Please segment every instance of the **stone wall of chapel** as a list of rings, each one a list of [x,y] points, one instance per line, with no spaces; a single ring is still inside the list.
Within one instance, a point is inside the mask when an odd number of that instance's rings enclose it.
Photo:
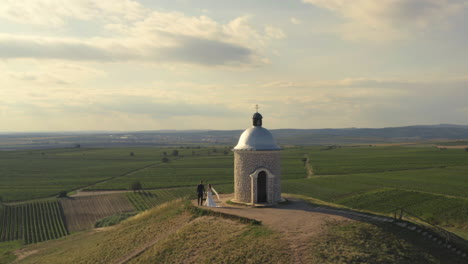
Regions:
[[[280,153],[279,151],[234,151],[234,200],[241,202],[248,203],[252,202],[252,189],[251,191],[252,181],[250,175],[260,168],[266,168],[275,176],[273,184],[268,184],[267,192],[274,195],[268,199],[270,203],[275,203],[281,200],[281,176]]]

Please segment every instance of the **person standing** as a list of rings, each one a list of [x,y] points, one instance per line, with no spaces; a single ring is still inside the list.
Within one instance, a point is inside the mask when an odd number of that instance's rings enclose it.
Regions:
[[[197,199],[198,203],[199,206],[203,205],[203,198],[205,191],[204,184],[203,186],[203,181],[200,181],[200,183],[197,187],[198,201]]]
[[[213,198],[213,192],[215,193],[218,199],[219,200],[220,200],[219,196],[215,189],[213,188],[211,184],[208,184],[208,186],[207,197],[204,205],[210,207],[221,207],[217,205]]]

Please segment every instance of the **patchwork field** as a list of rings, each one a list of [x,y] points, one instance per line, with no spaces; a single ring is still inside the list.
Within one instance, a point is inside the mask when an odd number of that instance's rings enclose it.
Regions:
[[[400,207],[408,212],[429,222],[455,231],[468,238],[468,153],[462,149],[451,149],[441,150],[433,146],[424,145],[416,146],[379,146],[365,145],[361,146],[330,146],[285,148],[282,152],[282,176],[283,192],[303,195],[347,206],[352,208],[390,214]],[[0,161],[4,166],[0,167],[0,194],[4,201],[29,199],[42,196],[52,196],[61,190],[70,190],[83,187],[92,190],[127,190],[134,181],[139,181],[147,192],[141,194],[128,193],[126,198],[135,210],[143,210],[171,198],[163,198],[165,189],[170,188],[168,197],[180,197],[184,195],[193,195],[195,185],[201,180],[213,184],[218,191],[227,193],[233,191],[233,156],[229,148],[224,147],[180,148],[121,148],[99,149],[67,149],[0,152]],[[309,164],[309,173],[306,169],[306,160]]]
[[[66,148],[57,149],[22,151],[0,151],[0,197],[7,202],[33,199],[43,197],[54,196],[61,191],[69,191],[124,175],[130,174],[135,171],[154,164],[160,164],[165,152],[171,161],[185,155],[192,155],[192,150],[179,150],[179,156],[175,157],[170,156],[175,149],[159,148],[125,148],[97,149]],[[128,189],[128,184],[120,188]]]

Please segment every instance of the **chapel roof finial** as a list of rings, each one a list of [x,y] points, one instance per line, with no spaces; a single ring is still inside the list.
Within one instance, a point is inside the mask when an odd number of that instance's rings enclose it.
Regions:
[[[252,120],[253,118],[253,126],[260,126],[261,128],[262,124],[262,118],[263,118],[261,114],[259,113],[258,112],[258,105],[257,103],[255,107],[256,109],[256,113],[254,113]]]

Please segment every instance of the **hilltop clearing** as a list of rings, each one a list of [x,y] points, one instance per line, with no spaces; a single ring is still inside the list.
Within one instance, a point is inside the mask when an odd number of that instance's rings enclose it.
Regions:
[[[457,256],[442,248],[389,226],[357,221],[349,214],[336,211],[316,210],[304,201],[296,200],[271,208],[229,207],[207,210],[186,204],[183,200],[177,200],[139,214],[115,226],[79,233],[60,239],[26,246],[16,252],[18,259],[13,263],[462,263]],[[247,218],[240,218],[233,215],[260,219],[264,222],[260,226]]]
[[[93,230],[88,232],[78,233],[62,239],[31,245],[17,251],[17,256],[27,256],[22,259],[18,259],[15,263],[139,263],[163,263],[169,260],[173,263],[190,262],[194,263],[221,262],[244,262],[250,259],[255,263],[267,263],[277,259],[281,263],[287,263],[288,254],[278,234],[263,226],[243,224],[237,221],[206,216],[195,219],[189,212],[184,210],[184,201],[178,200],[144,212],[113,227]],[[138,256],[142,258],[150,258],[145,260],[132,260]],[[254,245],[251,247],[238,247],[247,244]],[[153,252],[149,257],[146,252]],[[156,256],[158,260],[151,260]],[[179,236],[188,236],[183,239]]]

